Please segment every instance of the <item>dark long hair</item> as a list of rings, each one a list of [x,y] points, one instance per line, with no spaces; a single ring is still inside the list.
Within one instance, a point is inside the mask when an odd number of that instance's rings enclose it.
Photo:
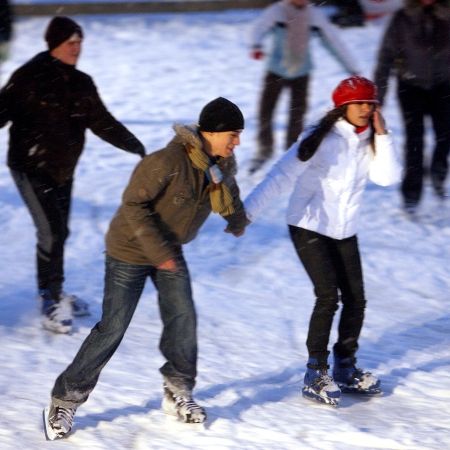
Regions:
[[[315,124],[310,131],[300,143],[298,150],[297,157],[302,161],[307,161],[312,157],[313,157],[326,135],[331,131],[338,119],[345,116],[347,105],[343,105],[329,111],[326,115]],[[374,138],[373,127],[372,130],[370,141],[373,152],[375,153]]]

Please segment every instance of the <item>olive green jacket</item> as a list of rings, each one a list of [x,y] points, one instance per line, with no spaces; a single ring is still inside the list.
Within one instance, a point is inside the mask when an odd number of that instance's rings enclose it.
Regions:
[[[204,171],[194,168],[186,152],[186,145],[203,147],[195,126],[176,125],[174,128],[176,135],[166,147],[148,155],[137,165],[124,192],[121,205],[112,220],[106,238],[106,248],[107,254],[118,260],[134,264],[145,264],[156,266],[177,256],[181,251],[181,245],[193,240],[211,212],[211,207],[208,188],[208,181]],[[248,223],[235,179],[236,169],[235,157],[225,158],[220,158],[217,162],[224,176],[224,182],[231,191],[235,213],[224,218],[228,223],[228,227],[231,232],[240,232]]]

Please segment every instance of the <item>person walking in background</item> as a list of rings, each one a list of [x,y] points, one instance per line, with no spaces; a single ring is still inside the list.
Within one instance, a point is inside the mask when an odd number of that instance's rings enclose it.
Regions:
[[[405,211],[409,214],[415,214],[422,196],[424,180],[427,170],[425,166],[424,150],[425,118],[430,116],[434,134],[434,144],[429,171],[433,189],[438,198],[444,199],[447,195],[445,182],[448,171],[448,158],[450,146],[450,0],[407,0],[403,8],[395,13],[387,27],[380,46],[374,75],[374,79],[379,89],[379,101],[384,102],[391,73],[395,72],[397,80],[397,95],[402,115],[405,132],[405,168],[401,191]]]
[[[195,238],[200,228],[212,211],[221,215],[227,223],[226,231],[238,237],[242,235],[248,223],[235,179],[236,165],[234,150],[240,143],[240,134],[244,127],[244,118],[239,108],[227,99],[220,97],[206,104],[200,114],[198,126],[175,125],[175,136],[166,147],[147,156],[138,164],[122,197],[122,203],[111,223],[106,238],[106,268],[102,318],[84,342],[72,363],[57,379],[52,392],[51,406],[44,414],[47,438],[51,440],[63,437],[71,430],[76,408],[86,400],[96,384],[101,371],[117,349],[130,322],[148,277],[152,279],[157,291],[163,330],[159,348],[167,362],[160,368],[164,383],[163,411],[176,415],[184,422],[202,423],[206,420],[206,411],[193,400],[192,394],[197,372],[197,348],[196,317],[189,273],[183,254],[182,246]]]
[[[64,245],[69,233],[68,225],[74,172],[85,142],[85,130],[89,129],[102,139],[115,146],[143,157],[146,152],[141,142],[110,114],[102,102],[90,76],[76,69],[76,64],[80,55],[83,35],[81,27],[70,18],[57,16],[51,20],[45,33],[48,50],[38,54],[14,72],[0,92],[0,128],[11,121],[8,157],[7,161],[14,181],[33,219],[37,232],[37,278],[44,328],[57,333],[70,333],[72,328],[72,316],[89,314],[88,304],[75,296],[63,292],[64,272]]]
[[[316,301],[310,321],[306,344],[309,356],[302,394],[307,398],[332,405],[339,404],[341,392],[375,394],[380,392],[380,382],[375,376],[356,367],[356,354],[366,306],[363,277],[357,238],[357,224],[363,193],[368,179],[382,187],[401,181],[401,166],[377,103],[376,85],[366,78],[353,76],[340,82],[332,94],[334,106],[317,124],[304,132],[299,139],[275,165],[244,201],[247,216],[252,222],[270,207],[270,202],[283,192],[291,191],[287,215],[290,236],[299,257],[314,287]],[[342,307],[338,328],[338,339],[333,348],[334,361],[333,376],[328,375],[328,346],[332,322],[340,300]]]
[[[365,20],[364,11],[359,0],[338,0],[336,3],[338,8],[339,8],[338,12],[331,17],[331,21],[337,25],[341,27],[364,26]]]
[[[0,69],[2,63],[7,59],[9,52],[9,46],[12,36],[12,24],[13,20],[12,15],[12,11],[8,0],[0,0]],[[0,82],[1,80],[1,72],[0,74]]]
[[[267,71],[265,75],[259,104],[258,121],[258,146],[257,153],[250,165],[249,172],[253,173],[261,168],[264,163],[272,156],[274,149],[273,124],[273,117],[275,108],[282,91],[286,88],[290,90],[289,116],[285,142],[285,149],[289,148],[296,140],[303,128],[303,118],[307,108],[307,99],[310,74],[312,70],[311,49],[311,34],[313,29],[318,32],[326,45],[330,47],[338,60],[350,74],[356,74],[360,72],[342,41],[338,38],[339,30],[332,25],[320,9],[310,4],[308,0],[281,0],[265,9],[254,25],[251,40],[251,56],[257,60],[264,58],[263,42],[266,35],[270,33],[272,38],[272,47],[268,56]]]

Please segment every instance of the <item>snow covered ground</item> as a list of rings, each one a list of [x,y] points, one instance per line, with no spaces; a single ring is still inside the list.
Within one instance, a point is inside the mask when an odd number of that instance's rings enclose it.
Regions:
[[[400,212],[398,188],[367,187],[359,237],[364,266],[368,304],[366,319],[360,343],[359,364],[381,377],[385,396],[370,399],[346,396],[338,409],[317,405],[302,398],[300,392],[306,357],[305,338],[313,301],[312,288],[291,246],[284,221],[286,197],[272,205],[265,218],[251,226],[240,240],[222,232],[224,221],[212,215],[195,241],[186,247],[199,317],[199,374],[195,397],[207,407],[210,420],[204,427],[181,424],[160,412],[161,380],[158,370],[163,361],[158,351],[160,324],[154,289],[150,281],[121,347],[102,373],[99,384],[86,404],[79,409],[73,434],[65,441],[45,442],[40,418],[56,376],[65,368],[100,315],[103,284],[103,236],[137,159],[90,135],[77,171],[71,225],[72,233],[67,245],[67,290],[91,301],[93,316],[76,321],[76,329],[72,336],[53,335],[41,329],[35,298],[34,259],[35,236],[30,217],[17,193],[5,164],[0,165],[0,239],[1,257],[0,286],[0,405],[0,448],[5,449],[207,449],[272,450],[309,449],[450,449],[450,335],[449,295],[450,227],[449,204],[438,204],[428,185],[418,221],[410,221]],[[108,108],[142,140],[150,153],[170,140],[172,122],[194,122],[203,104],[221,94],[240,105],[247,119],[237,156],[242,169],[238,175],[244,198],[262,175],[250,178],[246,169],[255,148],[256,107],[264,64],[249,59],[245,40],[256,11],[222,13],[162,15],[81,16],[76,18],[84,28],[86,37],[79,67],[92,75]],[[318,119],[330,106],[330,91],[346,75],[317,40],[314,44],[316,67],[312,81],[308,122]],[[42,36],[49,17],[19,19],[10,60],[2,68],[2,79],[44,47]],[[342,29],[342,35],[360,62],[365,76],[371,75],[383,22],[369,22],[365,28]],[[398,144],[402,144],[402,127],[392,91],[384,111]],[[276,120],[278,141],[281,145],[287,105],[283,97]],[[0,130],[2,160],[6,155],[7,131]]]

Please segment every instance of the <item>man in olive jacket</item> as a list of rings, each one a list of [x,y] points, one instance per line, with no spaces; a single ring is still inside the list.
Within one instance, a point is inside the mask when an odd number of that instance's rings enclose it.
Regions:
[[[69,233],[68,224],[74,171],[84,145],[86,128],[90,130],[102,139],[121,149],[143,156],[146,152],[141,142],[109,113],[101,100],[91,77],[75,68],[80,53],[83,34],[81,27],[68,17],[55,17],[50,22],[45,34],[48,50],[38,54],[14,72],[10,79],[0,91],[0,128],[11,121],[8,157],[8,163],[12,176],[37,228],[37,276],[39,295],[42,302],[43,326],[53,332],[68,333],[72,327],[72,314],[81,315],[88,313],[86,302],[63,293],[64,272],[63,267],[64,245]]]
[[[235,179],[236,163],[233,154],[235,148],[240,142],[240,134],[244,126],[244,119],[238,106],[220,96],[206,105],[201,112],[198,126],[175,126],[175,136],[166,147],[147,156],[138,164],[123,195],[122,203],[111,223],[106,239],[106,268],[102,318],[92,330],[73,361],[58,378],[53,389],[51,406],[44,414],[48,439],[61,438],[70,431],[76,408],[86,400],[96,384],[101,371],[116,350],[129,324],[143,290],[147,277],[151,278],[158,292],[158,298],[163,327],[159,348],[167,362],[160,368],[164,381],[163,411],[177,415],[183,422],[202,422],[207,418],[204,409],[193,401],[192,393],[197,373],[197,353],[196,314],[192,297],[190,277],[181,246],[194,238],[211,211],[221,215],[227,223],[225,231],[240,237],[248,223]]]

